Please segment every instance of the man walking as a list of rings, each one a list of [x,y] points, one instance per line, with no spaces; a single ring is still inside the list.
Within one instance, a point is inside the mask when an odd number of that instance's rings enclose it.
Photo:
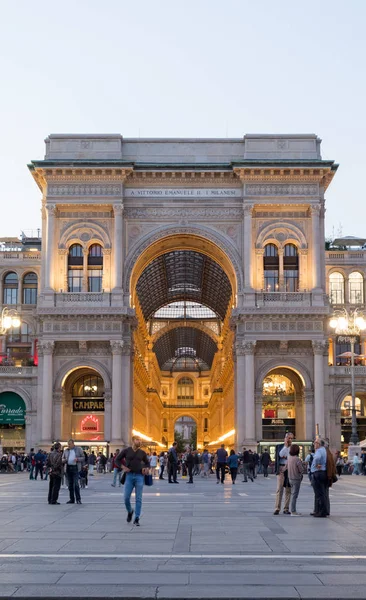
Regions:
[[[62,448],[60,443],[56,442],[53,450],[50,454],[47,459],[47,466],[49,470],[49,485],[48,500],[48,504],[59,505],[58,499],[61,483],[63,466],[62,461]]]
[[[113,476],[113,481],[111,485],[112,487],[116,487],[117,477],[118,475],[119,484],[119,488],[121,484],[119,474],[121,470],[122,469],[118,468],[115,462],[116,458],[120,452],[118,448],[114,454],[113,453],[112,463],[112,467],[114,475]]]
[[[243,482],[247,482],[248,480],[248,475],[251,480],[253,483],[253,478],[250,471],[250,467],[251,459],[249,451],[244,447],[243,450],[242,461],[243,459],[243,475],[244,477]]]
[[[93,476],[95,474],[93,473],[96,462],[96,457],[94,451],[92,451],[88,458],[88,466],[89,476]]]
[[[278,445],[276,449],[275,472],[277,476],[277,480],[276,499],[274,515],[278,515],[280,513],[284,487],[285,489],[285,500],[283,513],[290,515],[289,507],[291,495],[291,489],[288,476],[287,464],[290,447],[294,438],[292,433],[288,432],[285,436],[283,445]]]
[[[225,451],[225,446],[223,443],[220,448],[217,450],[216,455],[217,459],[216,468],[216,472],[217,484],[219,484],[220,482],[220,475],[221,473],[221,484],[224,484],[225,476],[225,472],[228,454],[226,450]]]
[[[149,473],[149,461],[147,455],[141,448],[141,439],[137,436],[132,437],[132,446],[124,449],[118,455],[115,460],[116,465],[126,473],[126,477],[124,487],[124,500],[127,513],[127,522],[130,523],[134,512],[131,506],[130,500],[133,489],[135,489],[135,497],[136,497],[134,525],[139,526],[139,522],[141,514],[144,479],[144,475]]]
[[[270,456],[266,447],[263,453],[262,453],[260,461],[263,468],[263,472],[264,478],[267,478],[268,476],[268,467],[270,463]]]
[[[169,473],[168,471],[169,478],[168,482],[171,483],[179,483],[177,480],[177,476],[178,458],[176,449],[177,447],[177,442],[174,442],[171,447],[168,454]],[[173,477],[173,482],[172,480]]]
[[[65,449],[63,455],[63,462],[66,466],[66,472],[69,489],[69,494],[70,498],[67,504],[71,504],[75,503],[75,496],[77,504],[82,504],[81,500],[79,482],[79,473],[81,470],[84,459],[84,453],[80,447],[75,446],[74,440],[70,439],[68,443],[68,448]]]
[[[194,454],[191,448],[189,448],[189,449],[186,456],[186,463],[188,471],[189,479],[188,484],[193,484],[193,475],[194,461],[195,459]]]

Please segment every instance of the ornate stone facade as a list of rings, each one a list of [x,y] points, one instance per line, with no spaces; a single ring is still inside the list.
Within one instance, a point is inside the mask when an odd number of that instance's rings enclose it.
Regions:
[[[28,269],[38,276],[37,306],[18,306],[23,320],[30,323],[33,346],[38,348],[39,365],[29,375],[33,391],[27,398],[27,414],[32,415],[27,445],[48,444],[57,437],[68,438],[73,432],[72,395],[77,375],[102,377],[104,388],[104,419],[103,442],[115,447],[127,444],[133,428],[160,445],[173,441],[175,419],[184,414],[196,420],[200,444],[213,443],[228,432],[236,430],[227,442],[238,447],[243,443],[254,446],[262,437],[262,383],[270,371],[295,374],[297,434],[304,440],[311,440],[317,428],[337,445],[340,438],[340,425],[331,411],[340,411],[337,377],[328,368],[328,311],[326,271],[332,272],[331,257],[324,255],[324,194],[338,166],[320,158],[320,140],[315,136],[249,136],[236,140],[130,140],[117,136],[74,136],[52,135],[46,141],[46,160],[31,162],[30,170],[42,194],[42,250],[34,253],[0,252],[0,293],[3,300],[6,272],[15,271],[21,282]],[[207,324],[195,325],[195,330],[218,344],[211,370],[200,375],[191,373],[195,401],[185,411],[176,400],[180,374],[161,373],[153,348],[158,339],[175,328],[167,323],[159,334],[150,335],[140,309],[135,285],[143,269],[162,253],[189,250],[211,257],[226,273],[232,287],[232,302],[218,333]],[[7,387],[8,375],[0,369],[0,390]],[[22,378],[14,373],[13,387],[22,390]],[[294,284],[289,277],[290,265],[297,272]],[[347,386],[349,375],[342,377],[343,391]],[[267,261],[269,247],[276,260]],[[346,264],[352,270],[352,256]],[[366,262],[358,258],[366,271]]]

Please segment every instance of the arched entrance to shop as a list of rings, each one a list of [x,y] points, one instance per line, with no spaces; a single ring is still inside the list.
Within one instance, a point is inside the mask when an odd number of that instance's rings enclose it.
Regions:
[[[22,397],[17,393],[10,391],[0,392],[0,443],[3,453],[15,452],[16,451],[21,452],[25,451],[26,445],[26,424],[25,420],[26,412],[26,405]]]
[[[197,444],[197,424],[196,420],[192,416],[185,415],[178,418],[175,422],[174,427],[176,440],[178,441],[177,437],[179,436],[179,440],[181,440],[185,445],[189,445],[196,448]]]
[[[225,252],[211,241],[196,235],[181,234],[162,239],[148,247],[137,260],[130,279],[131,303],[135,309],[138,323],[134,333],[134,346],[135,350],[134,371],[133,427],[157,442],[173,441],[176,421],[170,419],[170,415],[185,409],[198,416],[203,414],[206,423],[205,440],[215,440],[235,428],[234,417],[234,374],[233,351],[234,333],[230,327],[230,314],[235,303],[237,286],[236,272]]]
[[[75,369],[64,378],[61,426],[61,436],[63,441],[73,438],[76,444],[80,445],[87,449],[107,452],[109,441],[108,431],[109,425],[106,415],[104,380],[98,371],[89,367],[81,367]]]
[[[340,404],[341,420],[341,449],[346,452],[348,447],[352,430],[352,396],[348,393],[342,395],[343,399]],[[366,440],[366,389],[364,388],[356,388],[355,399],[357,426],[357,431],[360,442]]]
[[[270,370],[265,376],[262,383],[261,396],[262,438],[264,442],[277,441],[283,440],[285,433],[289,431],[293,432],[297,439],[306,440],[304,405],[304,381],[301,375],[293,369],[286,366],[279,366]]]

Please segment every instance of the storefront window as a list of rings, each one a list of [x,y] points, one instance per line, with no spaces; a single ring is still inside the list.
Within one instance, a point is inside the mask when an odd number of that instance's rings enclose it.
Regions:
[[[270,374],[263,381],[262,410],[263,439],[268,440],[282,439],[287,430],[295,433],[295,403],[296,395],[294,385],[288,377],[278,374]]]

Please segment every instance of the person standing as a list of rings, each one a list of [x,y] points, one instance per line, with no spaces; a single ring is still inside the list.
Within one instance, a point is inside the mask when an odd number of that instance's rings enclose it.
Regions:
[[[166,457],[164,452],[163,451],[160,455],[159,460],[160,469],[159,470],[159,478],[160,480],[164,480],[165,478],[163,477],[164,469],[165,469]]]
[[[44,458],[45,458],[43,452],[39,449],[35,456],[35,479],[36,481],[39,473],[42,481],[43,480],[43,476]]]
[[[224,484],[225,478],[225,472],[228,454],[225,448],[225,444],[222,444],[220,448],[217,450],[216,455],[216,472],[217,484],[219,484],[221,479],[221,484]],[[221,478],[220,476],[221,473]]]
[[[268,467],[270,463],[270,456],[266,447],[265,449],[261,456],[260,461],[263,468],[263,472],[264,478],[268,478]]]
[[[31,448],[28,458],[30,468],[30,472],[29,479],[32,480],[34,479],[35,461],[35,455],[34,448]]]
[[[69,494],[70,498],[67,504],[71,504],[75,503],[75,496],[76,498],[76,504],[82,504],[81,500],[79,482],[79,473],[81,470],[84,459],[84,455],[82,449],[79,447],[75,446],[74,440],[70,439],[68,443],[68,448],[65,449],[63,455],[63,462],[66,466],[66,472],[69,489]]]
[[[254,452],[253,455],[253,475],[254,479],[257,478],[258,471],[259,465],[259,456],[257,452]]]
[[[327,512],[326,488],[327,482],[327,470],[326,466],[327,460],[327,455],[324,441],[318,439],[314,441],[315,452],[311,467],[312,480],[313,490],[314,490],[315,508],[313,513],[311,513],[313,517],[327,518]]]
[[[169,451],[168,456],[169,469],[168,473],[169,477],[168,482],[171,483],[179,483],[177,480],[178,457],[177,454],[177,442],[173,442],[172,446]],[[173,477],[173,482],[172,480]]]
[[[229,457],[227,459],[227,463],[229,467],[232,481],[232,484],[235,484],[238,470],[238,464],[239,458],[237,454],[235,453],[234,449],[231,449]]]
[[[156,471],[158,463],[158,459],[157,454],[158,453],[154,452],[153,453],[149,458],[150,466],[153,479],[157,478],[156,477]]]
[[[61,484],[62,476],[63,465],[62,460],[62,448],[60,443],[56,442],[53,450],[48,456],[46,464],[49,470],[49,481],[48,504],[59,505],[58,498]]]
[[[116,487],[117,477],[121,471],[121,469],[116,466],[115,460],[119,453],[120,452],[118,448],[115,453],[112,456],[112,461],[113,477],[113,481],[111,485],[112,487]],[[121,484],[119,478],[119,488]]]
[[[253,483],[254,480],[250,471],[250,464],[251,460],[249,451],[244,447],[243,450],[242,458],[243,464],[243,475],[244,477],[243,482],[247,482],[249,477]]]
[[[206,447],[203,451],[201,458],[203,468],[201,472],[201,477],[209,477],[210,466],[209,463],[209,455],[208,450]]]
[[[299,457],[300,449],[297,444],[292,444],[290,447],[288,459],[288,475],[289,481],[291,488],[291,506],[290,511],[292,516],[301,516],[301,514],[297,512],[296,508],[296,504],[299,493],[300,488],[303,477],[303,466],[302,462]]]
[[[359,453],[356,453],[353,459],[353,470],[352,474],[357,475],[359,475],[359,470],[360,460],[358,454]]]
[[[340,477],[341,477],[343,469],[344,463],[339,451],[337,451],[336,454],[336,466],[337,476]]]
[[[132,437],[132,446],[122,450],[116,458],[115,462],[120,469],[121,467],[126,474],[124,489],[124,500],[127,513],[127,523],[131,522],[134,512],[132,508],[130,500],[133,489],[135,489],[135,494],[136,500],[134,525],[139,526],[140,522],[142,503],[142,498],[144,482],[144,475],[149,473],[150,464],[147,455],[141,448],[141,439],[137,436]]]
[[[93,476],[95,474],[93,473],[96,462],[96,457],[94,451],[92,451],[88,458],[88,462],[89,476]]]
[[[294,436],[291,432],[287,432],[284,439],[284,444],[276,446],[275,472],[277,476],[277,481],[276,498],[274,515],[278,515],[280,513],[283,494],[283,490],[285,489],[285,500],[283,514],[290,514],[289,507],[291,495],[291,488],[289,483],[287,465],[289,452]]]
[[[195,457],[193,452],[191,448],[189,448],[186,457],[186,464],[188,472],[189,480],[186,484],[193,484],[193,472]]]

